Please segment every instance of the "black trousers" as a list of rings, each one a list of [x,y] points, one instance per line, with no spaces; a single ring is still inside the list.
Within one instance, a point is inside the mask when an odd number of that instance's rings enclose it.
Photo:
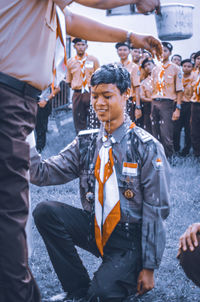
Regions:
[[[173,101],[169,99],[165,99],[167,100],[153,100],[152,103],[152,130],[153,136],[159,140],[163,145],[165,152],[165,153],[168,158],[172,156],[174,152],[173,137],[173,124],[172,117],[174,105]]]
[[[76,132],[77,133],[81,130],[87,129],[88,119],[89,115],[90,103],[90,93],[87,92],[83,93],[74,91],[72,99],[73,107],[72,106],[74,124]]]
[[[36,129],[35,127],[36,135],[36,148],[38,149],[42,149],[45,147],[46,143],[46,134],[48,126],[48,118],[52,111],[52,103],[53,102],[49,101],[44,108],[38,107],[37,117],[36,124]]]
[[[180,150],[180,140],[181,132],[182,128],[184,128],[185,138],[183,151],[182,149],[182,153],[186,156],[189,152],[191,147],[191,137],[190,128],[191,108],[191,103],[189,102],[182,102],[181,108],[180,117],[178,120],[173,122],[174,124],[174,139],[173,137],[174,143],[174,148],[175,152],[179,152]]]
[[[49,202],[41,202],[36,208],[33,213],[36,225],[44,241],[52,263],[64,290],[75,297],[86,296],[86,301],[96,301],[97,297],[102,301],[121,301],[127,296],[136,292],[137,280],[138,275],[141,270],[141,227],[137,224],[129,224],[129,231],[124,224],[120,224],[116,227],[104,249],[104,254],[101,265],[94,275],[94,279],[90,280],[89,276],[74,246],[78,246],[90,252],[100,258],[100,254],[97,248],[94,235],[94,216],[90,213],[80,209],[55,201]]]
[[[0,84],[0,302],[39,302],[40,298],[39,291],[30,271],[28,265],[28,259],[25,228],[28,215],[28,211],[29,205],[28,196],[29,187],[27,173],[29,166],[29,145],[25,141],[28,134],[34,129],[37,110],[37,105],[36,101],[29,97],[20,96],[16,91],[6,87]]]
[[[192,146],[194,153],[194,155],[199,157],[200,155],[200,130],[199,132],[200,126],[200,103],[192,103],[191,106],[191,138]]]

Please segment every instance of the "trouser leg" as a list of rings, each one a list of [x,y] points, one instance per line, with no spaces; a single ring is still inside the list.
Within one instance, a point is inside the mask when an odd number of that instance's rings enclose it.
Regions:
[[[99,255],[94,238],[94,218],[88,213],[80,209],[62,203],[50,201],[52,202],[41,202],[36,208],[33,213],[35,223],[44,241],[50,258],[56,273],[61,283],[64,290],[65,291],[75,296],[80,296],[86,293],[90,283],[90,278],[76,250],[75,245],[76,245],[98,256]]]
[[[35,101],[29,98],[25,99],[19,96],[14,92],[10,91],[1,85],[0,90],[0,196],[1,200],[0,205],[0,302],[36,302],[40,301],[39,291],[28,267],[25,227],[28,215],[28,192],[29,190],[27,177],[27,173],[29,166],[29,145],[25,142],[27,135],[34,129],[37,109],[37,105]]]
[[[46,106],[43,108],[38,107],[38,110],[36,122],[36,129],[35,127],[36,133],[36,147],[38,150],[44,148],[46,144],[46,134],[48,126],[48,118],[51,112],[51,102],[48,102]]]
[[[200,156],[200,130],[199,132],[200,124],[200,104],[198,103],[192,103],[191,108],[191,140],[194,153],[195,156]]]
[[[190,128],[191,128],[190,124],[191,112],[191,103],[183,103],[182,106],[183,112],[182,110],[183,116],[183,125],[185,133],[185,142],[184,146],[183,151],[185,155],[189,153],[191,146],[191,133]]]
[[[72,99],[73,107],[73,116],[76,133],[77,133],[81,130],[83,130],[87,128],[87,123],[89,114],[90,100],[90,93],[86,92],[84,93],[78,92],[74,92]]]
[[[178,120],[174,121],[173,122],[173,127],[174,131],[173,136],[174,148],[175,152],[179,152],[180,150],[180,140],[182,125],[182,121],[181,116]]]
[[[104,254],[102,263],[99,268],[95,273],[87,294],[87,301],[94,301],[109,302],[117,302],[122,301],[130,295],[135,294],[137,290],[137,281],[139,273],[142,269],[141,260],[141,232],[138,230],[130,231],[132,230],[124,230],[117,226],[110,238],[104,249]],[[125,245],[130,244],[130,247]]]
[[[152,133],[154,137],[160,141],[161,141],[160,124],[160,115],[159,106],[159,102],[155,101],[152,101],[152,107],[151,111],[152,119]]]
[[[144,130],[148,131],[151,135],[152,131],[152,124],[150,116],[151,114],[151,104],[150,102],[146,103],[148,102],[145,103],[144,101],[143,106],[143,126]]]

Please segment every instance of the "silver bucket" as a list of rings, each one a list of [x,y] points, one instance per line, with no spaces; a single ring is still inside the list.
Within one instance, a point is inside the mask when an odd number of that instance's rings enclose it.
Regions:
[[[192,37],[193,33],[193,12],[194,6],[189,4],[170,3],[172,4],[165,4],[161,6],[161,15],[155,15],[156,17],[156,23],[158,34],[159,39],[164,40],[179,40],[188,39]]]

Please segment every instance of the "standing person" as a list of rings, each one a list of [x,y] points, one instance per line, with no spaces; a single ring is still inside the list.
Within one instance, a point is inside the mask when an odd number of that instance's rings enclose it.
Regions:
[[[154,62],[152,58],[146,58],[142,63],[141,67],[142,67],[147,75],[147,77],[141,82],[140,91],[140,95],[141,101],[143,104],[143,110],[142,114],[143,118],[143,128],[150,133],[152,133],[152,128],[151,119],[150,114],[151,116],[151,111],[152,97],[153,89],[152,85],[151,76],[152,71],[155,66]]]
[[[74,124],[76,132],[77,134],[81,130],[86,129],[88,125],[89,114],[90,104],[90,79],[95,70],[100,67],[98,59],[92,55],[88,55],[86,51],[88,47],[87,41],[79,38],[74,38],[72,41],[74,45],[76,52],[76,56],[69,59],[67,63],[67,70],[66,81],[73,90],[72,103],[72,108]]]
[[[73,301],[83,298],[79,301],[112,301],[121,302],[129,295],[134,293],[143,294],[154,287],[154,271],[160,264],[165,244],[165,230],[163,221],[169,215],[169,167],[162,145],[145,131],[134,124],[124,113],[127,96],[130,91],[130,76],[126,69],[116,65],[109,64],[103,66],[92,75],[91,82],[91,101],[101,123],[100,131],[94,130],[80,131],[75,140],[56,156],[43,161],[36,151],[32,149],[31,172],[31,182],[41,186],[62,184],[80,177],[80,191],[83,210],[58,202],[42,202],[36,208],[33,214],[37,228],[44,240],[52,263],[64,290],[68,294],[63,301]],[[102,263],[91,281],[76,251],[75,244],[102,259]]]
[[[57,23],[56,10],[57,5],[64,13],[68,35],[78,36],[83,39],[95,41],[114,42],[128,40],[135,43],[140,47],[146,48],[161,57],[162,52],[160,42],[152,36],[134,34],[125,30],[104,25],[93,20],[73,13],[67,10],[66,6],[72,1],[68,0],[45,0],[41,1],[35,0],[0,0],[0,29],[1,33],[0,44],[0,163],[0,195],[1,199],[0,212],[0,302],[40,302],[39,291],[28,267],[27,260],[27,252],[25,230],[26,221],[28,216],[28,184],[27,173],[29,166],[29,146],[25,141],[29,133],[34,130],[37,110],[37,99],[41,92],[51,84],[53,77],[52,71],[55,52]],[[145,13],[159,7],[159,0],[144,1],[116,0],[73,0],[76,2],[87,6],[106,9],[125,4],[135,3],[140,12]]]
[[[115,46],[117,50],[118,55],[120,58],[120,65],[125,68],[127,69],[131,76],[131,90],[129,99],[127,101],[127,111],[129,115],[132,120],[136,120],[141,117],[141,113],[140,96],[139,92],[140,82],[140,73],[138,65],[133,62],[129,59],[130,51],[130,47],[131,46],[126,43],[117,43]]]
[[[183,90],[181,109],[180,114],[180,118],[176,121],[174,121],[174,148],[175,152],[180,152],[180,156],[187,156],[189,153],[191,146],[190,120],[191,118],[191,101],[193,94],[193,85],[196,78],[195,74],[193,71],[193,66],[194,66],[190,59],[186,59],[181,62],[181,63],[183,74],[183,79],[182,79],[184,91]],[[180,141],[181,131],[183,127],[184,129],[185,137],[184,142],[184,146],[182,150],[180,151]]]
[[[173,47],[171,43],[167,42],[162,42],[163,48],[163,64],[155,67],[152,72],[152,84],[153,88],[152,103],[152,130],[153,134],[156,138],[160,140],[164,147],[166,155],[169,159],[173,155],[174,151],[173,138],[173,120],[177,120],[180,116],[181,104],[181,100],[183,88],[182,81],[182,73],[179,67],[173,63],[172,64],[169,60]],[[176,99],[176,108],[174,112],[174,102]]]
[[[136,48],[136,47],[132,45],[131,47],[131,51],[132,61],[139,66],[140,66],[140,61],[142,57],[142,52],[141,48]]]
[[[182,59],[181,55],[177,54],[174,54],[171,59],[171,63],[172,62],[177,65],[180,66],[181,66]]]
[[[193,86],[193,95],[191,101],[192,101],[191,108],[191,141],[194,154],[195,157],[200,157],[200,134],[199,130],[200,124],[200,51],[197,51],[194,57],[195,65],[196,72],[195,70],[195,80]]]
[[[54,92],[51,92],[51,94],[42,99],[38,102],[38,110],[36,120],[36,125],[35,129],[36,135],[36,148],[39,153],[41,153],[44,148],[46,144],[46,134],[48,127],[48,118],[52,111],[52,98],[60,91],[60,87],[58,87],[54,89]]]

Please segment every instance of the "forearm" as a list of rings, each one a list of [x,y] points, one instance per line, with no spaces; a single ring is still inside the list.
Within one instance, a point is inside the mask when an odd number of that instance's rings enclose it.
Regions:
[[[177,92],[177,104],[181,104],[182,103],[182,99],[183,93],[184,92],[181,91]]]
[[[140,87],[139,86],[135,88],[136,94],[136,105],[139,106],[140,106]]]
[[[82,5],[94,8],[105,9],[110,9],[115,7],[122,6],[128,4],[134,4],[138,1],[134,0],[75,0],[73,1]]]
[[[66,29],[68,34],[75,37],[79,37],[83,39],[91,41],[104,42],[122,42],[126,41],[127,33],[127,31],[119,28],[115,28],[95,21],[86,17],[72,13],[67,9],[64,10],[64,11],[66,19]]]

